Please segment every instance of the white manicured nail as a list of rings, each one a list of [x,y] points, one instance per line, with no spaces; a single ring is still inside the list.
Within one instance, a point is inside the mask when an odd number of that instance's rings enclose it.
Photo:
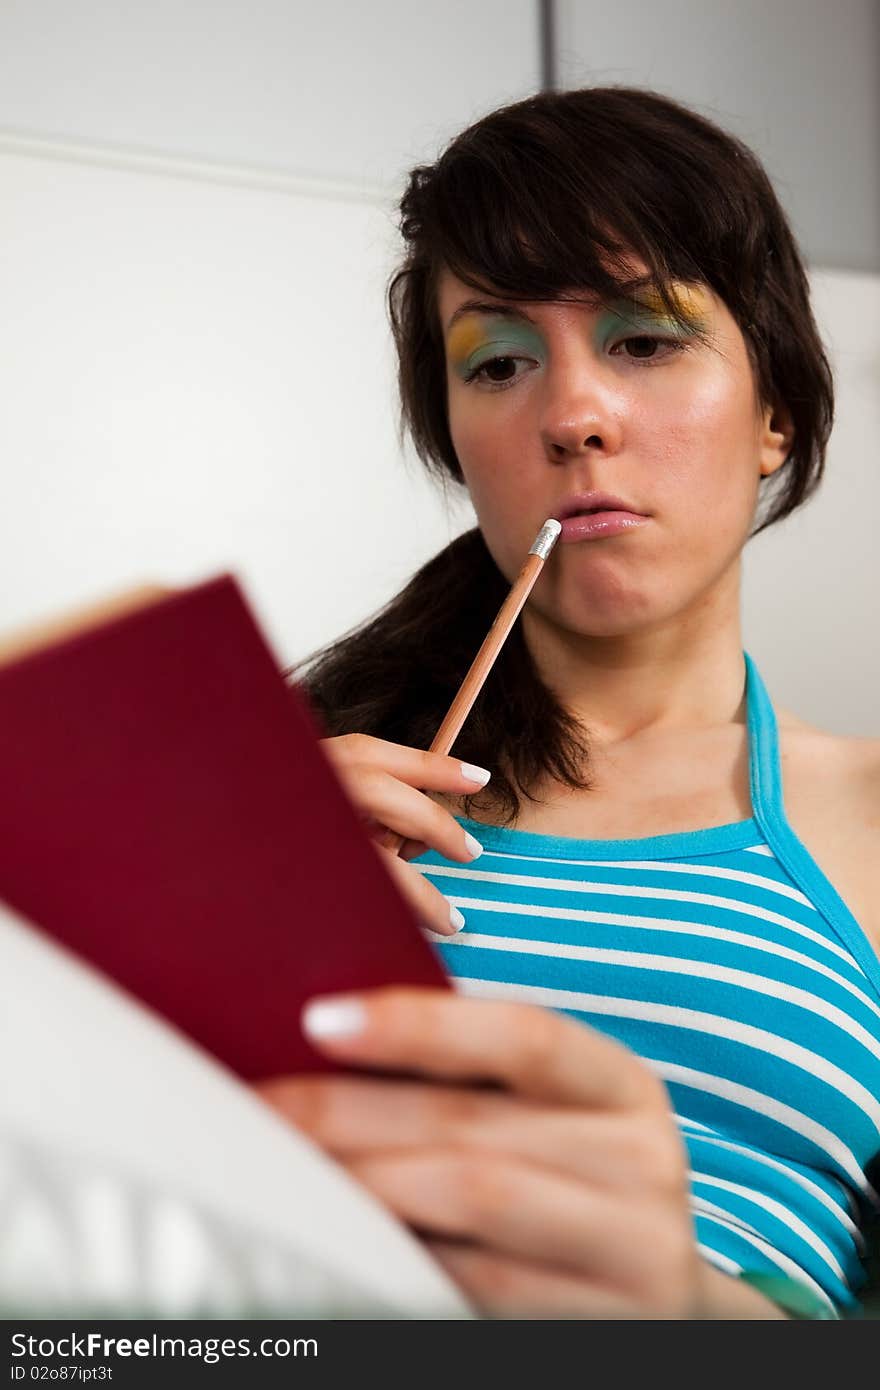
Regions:
[[[450,904],[450,922],[455,932],[459,931],[464,927],[465,921],[464,916],[458,908]]]
[[[461,772],[464,777],[481,785],[485,785],[491,779],[491,772],[478,766],[463,762],[461,764]]]
[[[483,846],[469,833],[465,833],[465,841],[466,847],[472,858],[476,858],[483,853]]]
[[[366,1012],[363,1005],[357,999],[340,999],[312,1001],[305,1006],[301,1016],[303,1030],[311,1037],[315,1038],[351,1036],[362,1031],[366,1021]]]

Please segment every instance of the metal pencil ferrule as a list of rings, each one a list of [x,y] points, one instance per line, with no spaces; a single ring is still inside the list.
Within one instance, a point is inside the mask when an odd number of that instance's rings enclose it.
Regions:
[[[542,560],[546,560],[554,546],[562,530],[561,522],[550,517],[542,526],[528,553],[540,555]]]

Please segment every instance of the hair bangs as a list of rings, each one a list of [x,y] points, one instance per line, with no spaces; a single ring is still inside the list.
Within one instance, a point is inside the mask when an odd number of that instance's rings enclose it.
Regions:
[[[647,208],[644,191],[637,191],[622,165],[591,160],[589,174],[580,184],[571,173],[548,162],[529,161],[518,147],[477,157],[472,150],[446,168],[440,159],[431,191],[433,210],[431,255],[424,288],[433,334],[442,339],[436,310],[438,279],[444,267],[473,289],[515,303],[565,302],[630,303],[634,315],[651,307],[644,293],[649,288],[661,303],[665,314],[683,332],[708,343],[709,337],[689,315],[675,287],[682,284],[712,286],[711,277],[698,263],[699,237],[691,250],[687,219],[683,228],[671,224],[670,210],[676,202],[658,188],[655,205]],[[467,208],[467,216],[452,215],[459,208]],[[552,221],[547,215],[547,207],[555,209]]]

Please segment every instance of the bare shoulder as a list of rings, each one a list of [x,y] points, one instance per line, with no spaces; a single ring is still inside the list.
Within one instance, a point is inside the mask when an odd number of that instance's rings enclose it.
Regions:
[[[798,765],[803,762],[812,764],[815,771],[838,777],[841,790],[846,786],[850,787],[853,795],[875,792],[880,796],[880,737],[840,735],[820,728],[800,718],[784,708],[778,707],[776,711],[780,737],[780,748],[783,759]]]

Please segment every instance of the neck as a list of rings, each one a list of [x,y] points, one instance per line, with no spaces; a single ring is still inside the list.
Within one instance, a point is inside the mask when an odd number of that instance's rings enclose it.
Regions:
[[[610,636],[584,635],[559,626],[529,604],[522,612],[524,637],[539,673],[567,709],[587,728],[594,740],[609,747],[638,735],[676,733],[746,722],[745,680],[737,574],[687,610],[659,620],[635,632]]]

